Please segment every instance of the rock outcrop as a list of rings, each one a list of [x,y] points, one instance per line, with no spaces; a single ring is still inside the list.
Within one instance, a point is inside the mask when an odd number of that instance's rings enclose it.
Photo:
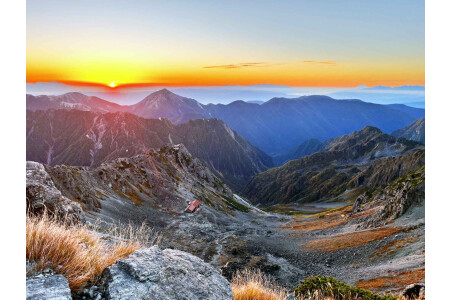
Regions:
[[[409,208],[413,206],[423,206],[425,199],[425,167],[423,166],[398,179],[385,188],[374,192],[372,194],[366,193],[358,198],[355,202],[353,208],[353,212],[355,213],[375,208],[376,212],[368,216],[368,218],[358,228],[374,228],[388,224],[406,213]]]
[[[40,214],[46,211],[51,214],[54,214],[60,217],[66,217],[70,221],[84,221],[84,214],[79,204],[62,195],[62,193],[56,187],[53,181],[42,164],[34,162],[27,162],[26,167],[26,201],[27,211],[34,214]]]
[[[149,248],[136,251],[128,257],[120,260],[115,264],[109,267],[103,272],[102,279],[105,299],[115,300],[138,299],[180,300],[213,299],[218,300],[233,299],[230,283],[207,263],[192,255],[181,251],[169,249],[162,250],[157,246]]]

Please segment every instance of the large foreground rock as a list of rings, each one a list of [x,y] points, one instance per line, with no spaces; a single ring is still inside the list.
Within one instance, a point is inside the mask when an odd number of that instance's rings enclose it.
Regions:
[[[26,283],[26,300],[68,300],[72,299],[71,292],[67,279],[62,275],[50,274],[52,275],[42,275],[42,274],[31,278],[27,278]]]
[[[233,299],[231,287],[228,281],[223,277],[214,268],[197,257],[181,251],[169,249],[162,250],[157,246],[139,250],[135,252],[128,257],[120,260],[115,264],[111,266],[104,271],[102,281],[105,289],[104,294],[107,299],[115,300],[136,299],[181,300],[212,299],[216,300],[229,299]]]

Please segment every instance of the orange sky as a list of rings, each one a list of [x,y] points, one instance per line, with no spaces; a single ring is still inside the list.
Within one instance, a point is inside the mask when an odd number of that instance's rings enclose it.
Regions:
[[[288,1],[282,4],[261,1],[258,6],[232,1],[224,3],[195,3],[188,1],[150,1],[125,3],[120,1],[43,1],[27,2],[27,82],[60,82],[78,85],[108,86],[113,81],[118,87],[155,85],[176,86],[238,85],[271,84],[294,86],[352,87],[363,84],[371,86],[425,85],[424,36],[424,7],[421,1],[386,1],[362,2],[350,0],[344,4],[333,1]]]

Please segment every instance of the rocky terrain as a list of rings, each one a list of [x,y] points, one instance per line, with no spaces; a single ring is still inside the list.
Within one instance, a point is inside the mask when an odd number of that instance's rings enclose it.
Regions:
[[[234,189],[238,190],[254,175],[272,166],[272,161],[270,157],[252,145],[221,121],[216,119],[193,120],[183,124],[177,125],[166,119],[144,119],[128,113],[119,112],[103,114],[85,111],[49,110],[45,111],[27,111],[27,159],[51,165],[63,164],[77,166],[99,166],[101,163],[122,157],[130,157],[144,152],[150,149],[156,149],[165,144],[184,144],[193,155],[201,160],[214,174],[222,179]]]
[[[227,286],[208,265],[201,267],[201,260],[170,249],[182,250],[203,259],[229,280],[235,271],[250,267],[259,269],[275,278],[279,284],[290,288],[306,277],[322,274],[379,292],[389,291],[400,292],[406,285],[424,281],[424,232],[423,167],[419,167],[386,185],[378,181],[375,171],[366,173],[368,180],[378,187],[361,193],[353,206],[343,203],[332,209],[326,208],[311,214],[298,213],[294,216],[266,213],[250,205],[236,195],[183,147],[168,146],[135,157],[118,159],[95,167],[48,166],[29,162],[27,166],[27,180],[35,186],[44,185],[51,186],[49,197],[53,199],[56,188],[62,196],[82,206],[87,223],[100,219],[106,222],[147,222],[162,234],[160,249],[146,250],[121,261],[105,271],[102,283],[76,294],[85,299],[127,299],[126,293],[146,293],[151,290],[171,299],[182,290],[169,287],[176,284],[183,287],[189,283],[185,281],[195,273],[194,280],[200,280],[198,295],[208,295],[211,291],[206,283],[223,282],[223,299],[230,299]],[[201,199],[201,211],[194,214],[185,214],[186,201]],[[419,150],[405,154],[415,157],[416,163],[410,157],[408,169],[420,164],[424,153]],[[180,274],[177,269],[189,270],[190,276],[181,275],[170,282],[164,281],[166,271]],[[404,156],[380,159],[374,170],[392,162],[382,161],[400,159]],[[152,267],[162,271],[152,274],[146,266],[163,260],[164,264]],[[41,202],[43,197],[30,197],[30,205]],[[30,288],[43,286],[42,282],[29,281]],[[166,257],[160,260],[149,259],[146,255]]]
[[[105,101],[98,105],[98,98],[94,98],[96,104],[91,108],[81,100],[75,106],[75,100],[66,100],[74,98],[74,93],[57,96],[27,96],[27,107],[31,110],[46,110],[50,108],[78,109],[107,112],[126,111],[145,118],[167,118],[176,124],[182,123],[192,119],[215,118],[220,119],[252,144],[270,155],[280,155],[309,139],[317,139],[321,141],[350,133],[369,125],[379,128],[386,133],[402,128],[415,120],[424,116],[424,109],[413,108],[403,105],[383,105],[368,103],[358,100],[338,100],[325,96],[304,96],[296,98],[274,98],[261,104],[250,103],[242,101],[236,101],[226,105],[220,104],[213,104],[203,105],[195,100],[177,95],[164,89],[149,95],[135,105],[127,106],[121,106]],[[68,101],[73,104],[67,106]]]
[[[396,130],[391,133],[393,136],[406,138],[407,139],[417,141],[423,143],[425,143],[425,118],[420,118],[409,125],[401,129]]]

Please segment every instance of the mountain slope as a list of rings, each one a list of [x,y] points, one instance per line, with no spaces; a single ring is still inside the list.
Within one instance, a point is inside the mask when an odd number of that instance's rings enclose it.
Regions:
[[[421,142],[421,143],[425,143],[425,118],[420,118],[409,125],[401,129],[394,131],[391,133],[393,136],[407,138],[405,139]]]
[[[412,117],[413,117],[416,119],[426,116],[424,114],[424,109],[423,109],[402,104],[388,104],[386,106],[392,109],[398,110],[406,113]]]
[[[123,157],[130,157],[144,152],[150,149],[156,149],[166,144],[185,144],[191,153],[198,158],[216,174],[237,190],[243,186],[252,176],[272,166],[271,158],[253,146],[235,132],[230,129],[221,120],[199,120],[191,121],[185,124],[175,125],[167,119],[144,119],[131,114],[121,112],[104,114],[74,110],[49,110],[45,111],[27,112],[27,159],[51,165],[64,164],[78,166],[97,166],[104,162]]]
[[[390,174],[390,180],[395,179],[406,171],[410,171],[410,166],[418,167],[417,163],[406,164],[403,160],[398,159],[394,161],[389,157],[399,157],[416,149],[423,149],[423,144],[393,137],[383,133],[379,129],[372,127],[366,127],[362,130],[342,137],[329,140],[324,143],[324,150],[289,162],[280,167],[270,169],[255,176],[243,190],[243,195],[254,203],[265,205],[281,203],[304,202],[316,201],[336,198],[348,189],[364,186],[371,186],[370,183],[385,184],[382,180],[368,180],[372,177],[376,178],[377,173],[383,173],[379,169],[373,174],[366,170],[373,164],[380,164],[381,159],[386,159],[395,166],[392,172],[386,171],[386,174]],[[390,165],[383,164],[388,167],[383,169],[390,170]],[[360,177],[356,182],[351,179]],[[412,155],[411,160],[418,161]],[[373,175],[366,174],[368,172]]]
[[[99,214],[102,218],[109,217],[114,221],[129,219],[133,219],[137,222],[162,204],[166,211],[183,213],[187,200],[201,199],[207,197],[203,202],[215,210],[226,212],[230,211],[226,198],[233,198],[233,192],[218,179],[182,146],[176,148],[164,146],[157,150],[150,150],[142,154],[126,158],[121,158],[103,163],[97,167],[76,167],[64,165],[50,166],[44,166],[58,190],[66,197],[70,199],[76,199],[83,206],[84,210]],[[148,211],[140,214],[139,210]],[[118,209],[118,205],[123,207]]]
[[[49,166],[34,162],[27,162],[27,207],[43,209],[43,205],[55,203],[64,209],[80,208],[71,214],[78,213],[86,219],[101,225],[114,224],[128,224],[139,226],[144,222],[163,235],[164,247],[182,249],[199,256],[208,261],[212,260],[221,239],[226,238],[230,231],[242,228],[242,223],[253,214],[260,215],[254,208],[237,197],[220,179],[216,177],[196,158],[192,156],[183,145],[175,147],[164,146],[157,150],[150,150],[142,154],[126,158],[121,158],[103,163],[96,167],[77,167],[65,165]],[[193,214],[185,213],[185,208],[194,200],[200,200],[200,210]]]
[[[315,139],[309,139],[284,154],[274,156],[274,161],[275,165],[281,165],[290,160],[297,159],[301,157],[309,155],[319,151],[321,151],[323,145],[319,140]]]
[[[198,158],[218,176],[222,178],[231,187],[237,191],[241,188],[255,175],[273,166],[272,159],[266,154],[252,145],[236,132],[229,128],[223,121],[216,119],[204,119],[200,120],[192,120],[184,124],[180,124],[176,126],[177,138],[172,139],[174,142],[178,141],[186,146],[194,156]]]

